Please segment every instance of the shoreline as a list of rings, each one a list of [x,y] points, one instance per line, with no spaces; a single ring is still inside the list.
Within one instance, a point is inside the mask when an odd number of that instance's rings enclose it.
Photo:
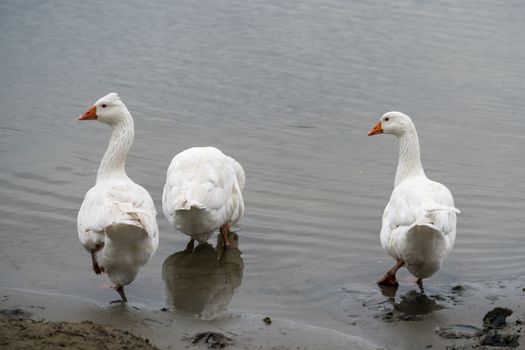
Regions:
[[[314,348],[347,349],[349,345],[354,349],[378,349],[378,347],[363,339],[336,331],[278,318],[271,318],[271,325],[264,321],[266,315],[242,313],[230,313],[207,322],[181,312],[166,309],[156,310],[139,307],[133,304],[122,304],[103,306],[86,299],[73,296],[36,292],[18,289],[0,288],[0,310],[4,318],[21,318],[42,321],[42,327],[48,322],[65,322],[77,324],[83,322],[84,327],[96,327],[100,325],[110,325],[114,328],[125,331],[144,339],[159,349],[208,348],[210,339],[201,335],[209,333],[215,338],[220,338],[221,334],[230,339],[225,346],[229,349],[310,349]],[[5,317],[8,312],[14,313],[13,317]]]
[[[66,322],[77,328],[80,323],[88,332],[96,331],[102,325],[111,325],[118,334],[119,330],[143,338],[133,341],[143,344],[147,343],[161,349],[203,348],[250,349],[254,348],[288,350],[297,349],[447,349],[454,350],[487,349],[495,350],[516,348],[525,343],[522,333],[525,333],[525,308],[520,307],[525,300],[524,279],[448,285],[430,285],[425,293],[420,293],[409,286],[403,286],[393,295],[382,294],[378,291],[357,291],[350,288],[343,288],[349,300],[347,318],[341,321],[352,325],[347,329],[357,335],[351,335],[340,331],[261,314],[228,312],[211,320],[204,320],[184,311],[148,308],[136,303],[104,305],[89,299],[75,296],[39,292],[10,288],[0,288],[0,319],[29,319],[41,322],[43,327],[48,327],[50,322]],[[510,310],[499,329],[488,327],[483,321],[487,314],[497,308]],[[71,348],[73,342],[66,344]]]

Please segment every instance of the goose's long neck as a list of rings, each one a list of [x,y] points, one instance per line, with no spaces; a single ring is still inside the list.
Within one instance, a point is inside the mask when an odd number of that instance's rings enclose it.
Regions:
[[[104,181],[111,177],[127,177],[125,170],[125,162],[127,154],[133,142],[134,136],[134,125],[133,120],[127,111],[128,115],[126,119],[125,117],[116,124],[112,126],[113,129],[109,144],[107,149],[100,164],[97,175],[97,182]]]
[[[399,139],[399,157],[397,170],[395,178],[395,186],[397,186],[406,179],[410,177],[425,175],[421,162],[420,155],[420,150],[417,132],[414,130],[409,131],[398,137]]]

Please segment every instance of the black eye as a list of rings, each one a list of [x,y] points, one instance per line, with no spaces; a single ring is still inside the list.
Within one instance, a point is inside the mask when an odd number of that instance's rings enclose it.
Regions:
[[[106,108],[108,106],[106,104],[102,104],[101,106],[102,108]]]
[[[391,118],[388,117],[384,118],[384,122],[385,120],[386,122],[390,120],[390,119]]]

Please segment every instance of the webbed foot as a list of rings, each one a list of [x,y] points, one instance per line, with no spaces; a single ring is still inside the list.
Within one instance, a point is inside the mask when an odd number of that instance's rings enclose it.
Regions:
[[[405,264],[403,260],[399,259],[398,259],[395,266],[394,266],[379,280],[376,282],[380,285],[397,287],[400,284],[397,282],[396,275],[397,271]]]
[[[385,286],[388,286],[397,287],[399,284],[396,278],[395,274],[390,274],[388,271],[382,278],[377,281],[377,284]]]
[[[116,286],[113,288],[117,291],[121,298],[121,300],[114,300],[110,302],[110,304],[119,303],[127,303],[128,300],[127,299],[125,295],[123,286]]]

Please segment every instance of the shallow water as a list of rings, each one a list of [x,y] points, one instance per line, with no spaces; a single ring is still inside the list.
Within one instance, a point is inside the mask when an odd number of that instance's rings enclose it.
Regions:
[[[170,227],[162,215],[160,199],[167,167],[173,155],[193,145],[215,145],[241,162],[247,173],[246,214],[238,233],[243,262],[242,281],[228,305],[231,310],[269,314],[351,333],[371,334],[369,329],[354,326],[351,315],[358,314],[363,300],[381,295],[374,282],[393,263],[379,245],[380,219],[393,185],[398,147],[393,136],[366,137],[366,133],[384,111],[400,110],[414,117],[421,141],[423,164],[429,177],[448,185],[461,211],[455,248],[441,270],[427,283],[440,285],[511,278],[525,273],[523,232],[525,111],[522,101],[525,94],[525,5],[517,1],[438,2],[428,3],[405,1],[381,5],[363,1],[290,2],[268,1],[151,1],[93,1],[88,3],[21,1],[0,2],[0,217],[0,286],[73,294],[105,302],[115,297],[113,291],[96,288],[107,279],[91,273],[89,256],[79,244],[76,232],[76,214],[86,192],[92,185],[111,130],[97,122],[78,122],[76,117],[102,95],[117,90],[135,118],[136,136],[126,167],[131,178],[148,189],[156,202],[161,236],[159,250],[127,291],[130,300],[155,307],[165,304],[165,289],[161,275],[163,260],[186,247],[187,238]]]

